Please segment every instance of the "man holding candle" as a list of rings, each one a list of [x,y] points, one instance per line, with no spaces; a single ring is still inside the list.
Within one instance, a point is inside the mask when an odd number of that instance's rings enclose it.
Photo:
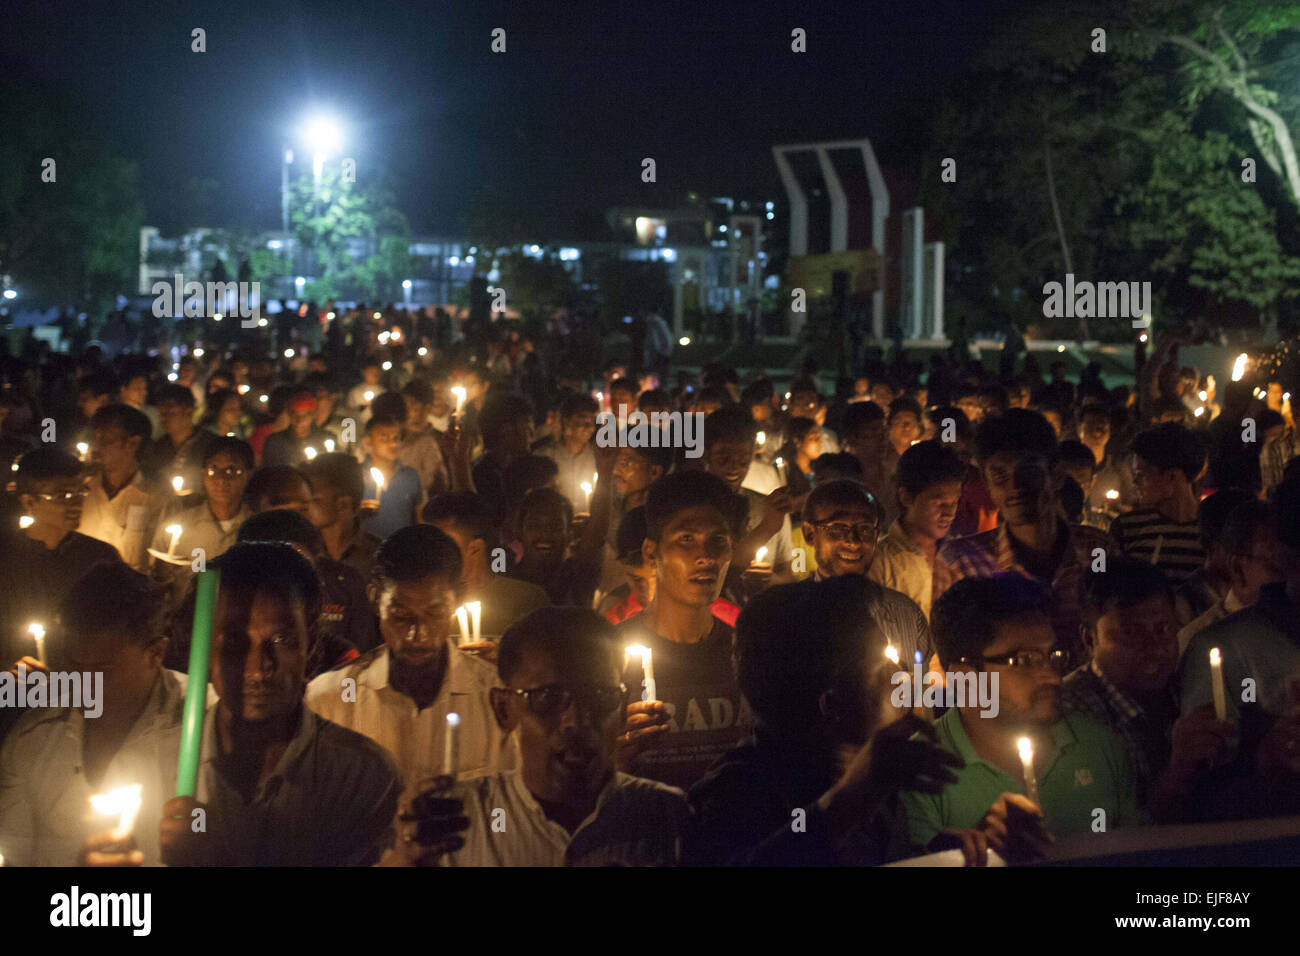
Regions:
[[[400,784],[391,756],[371,740],[322,718],[304,706],[305,672],[316,646],[322,597],[319,581],[309,561],[288,544],[256,542],[236,544],[217,563],[221,573],[212,632],[211,679],[220,701],[205,714],[196,797],[174,797],[165,804],[160,832],[163,860],[169,865],[240,866],[343,866],[376,864],[392,841]],[[206,829],[196,832],[192,823],[195,810],[204,809]]]
[[[963,759],[965,765],[939,794],[911,792],[903,794],[913,841],[924,846],[945,829],[978,829],[1003,856],[1040,853],[1046,832],[1057,834],[1092,832],[1096,809],[1103,809],[1106,830],[1137,824],[1133,779],[1123,744],[1110,730],[1086,716],[1062,713],[1060,675],[1064,662],[1050,620],[1051,595],[1045,588],[1017,573],[962,579],[934,603],[931,622],[940,660],[950,686],[959,680],[970,687],[985,680],[999,705],[995,713],[981,712],[980,694],[968,693],[934,723],[939,745]],[[1029,738],[1041,802],[1027,800],[1018,740]],[[1025,845],[1007,848],[1007,827],[1014,828]]]
[[[362,464],[365,501],[377,502],[377,509],[365,521],[366,530],[383,540],[400,529],[417,523],[419,510],[426,498],[415,470],[400,463],[398,459],[403,425],[401,421],[375,416],[366,423],[364,444],[368,453]],[[382,478],[382,484],[374,477],[376,469]]]
[[[166,530],[167,525],[178,524],[183,528],[175,549],[184,566],[166,566],[155,560],[155,570],[178,587],[188,579],[194,549],[202,549],[205,561],[212,561],[234,543],[239,525],[252,513],[243,500],[244,492],[253,471],[254,457],[251,447],[242,440],[222,436],[214,438],[207,448],[207,455],[203,461],[205,500],[172,516],[156,529],[152,546],[155,551],[168,554],[172,537]]]
[[[185,488],[194,489],[200,484],[201,467],[213,434],[197,427],[195,418],[197,400],[189,389],[181,385],[167,384],[160,389],[156,398],[156,406],[161,419],[163,434],[143,452],[141,464],[146,473],[158,482],[169,481],[177,475],[183,478]]]
[[[462,798],[467,821],[463,848],[445,857],[448,866],[630,866],[669,865],[679,862],[681,835],[690,812],[681,790],[616,771],[614,758],[628,689],[620,683],[621,654],[612,626],[588,609],[566,607],[539,609],[511,627],[502,639],[497,665],[501,686],[491,690],[492,709],[501,728],[519,739],[520,769],[496,772],[462,784],[453,792]]]
[[[325,440],[333,440],[333,435],[315,425],[317,401],[311,390],[299,389],[289,400],[289,426],[283,430],[274,432],[267,437],[262,451],[261,464],[266,465],[297,465],[308,459],[306,448],[311,447],[318,453],[326,451]]]
[[[32,644],[26,629],[32,620],[51,622],[55,612],[76,581],[89,569],[100,562],[120,562],[116,548],[77,531],[87,493],[83,483],[83,466],[75,456],[50,445],[28,451],[17,462],[16,485],[18,501],[32,522],[9,536],[7,546],[0,549],[0,580],[6,583],[0,590],[0,648],[7,663],[31,652]]]
[[[1172,590],[1162,572],[1144,561],[1114,558],[1103,573],[1089,574],[1085,608],[1088,643],[1093,648],[1090,662],[1067,675],[1062,682],[1064,707],[1102,723],[1123,739],[1131,761],[1139,810],[1161,821],[1178,818],[1178,808],[1195,778],[1207,767],[1222,762],[1229,745],[1232,728],[1216,720],[1213,708],[1205,705],[1180,718],[1174,681],[1178,660],[1177,625]]]
[[[169,495],[161,487],[147,479],[138,465],[138,455],[149,439],[150,424],[146,416],[129,406],[116,404],[102,407],[90,421],[92,461],[99,467],[96,474],[93,469],[79,531],[114,546],[125,563],[139,571],[147,570],[149,559],[147,547]]]
[[[546,592],[538,585],[507,576],[504,569],[505,550],[501,547],[494,512],[478,495],[463,492],[440,495],[430,500],[421,513],[423,521],[439,529],[455,542],[460,552],[463,568],[457,591],[463,601],[479,601],[482,606],[482,635],[485,640],[497,641],[508,627],[532,611],[550,604]]]
[[[595,435],[598,404],[589,395],[571,394],[563,399],[560,406],[560,435],[536,451],[555,461],[558,469],[556,488],[568,498],[576,513],[591,513],[590,495],[585,495],[581,487],[583,482],[590,484],[597,467],[591,438]]]
[[[142,805],[134,840],[147,866],[161,864],[158,831],[163,804],[173,792],[186,678],[161,666],[168,640],[163,636],[156,590],[147,577],[119,563],[98,565],[81,578],[62,604],[59,632],[64,641],[62,666],[77,671],[103,674],[100,716],[88,720],[83,709],[63,708],[29,711],[15,727],[0,752],[0,843],[10,865],[69,866],[76,864],[86,842],[99,828],[86,819],[89,795],[131,782],[142,786]]]
[[[620,739],[619,768],[685,789],[701,777],[713,762],[749,732],[752,723],[749,708],[740,693],[732,663],[733,628],[714,614],[713,605],[718,598],[731,560],[739,514],[738,499],[719,478],[699,471],[669,474],[651,486],[646,506],[648,533],[642,547],[646,560],[655,567],[657,585],[653,603],[618,626],[622,642],[647,646],[652,652],[659,700],[629,704],[625,732]]]
[[[424,779],[438,776],[444,749],[447,713],[459,713],[459,773],[472,773],[515,766],[514,746],[493,720],[488,691],[496,683],[492,665],[454,648],[451,638],[452,616],[459,602],[455,595],[463,570],[457,543],[432,525],[418,525],[395,532],[379,549],[369,592],[378,611],[380,632],[384,644],[341,669],[322,674],[310,683],[306,704],[325,718],[366,735],[394,756],[404,786],[404,806]]]

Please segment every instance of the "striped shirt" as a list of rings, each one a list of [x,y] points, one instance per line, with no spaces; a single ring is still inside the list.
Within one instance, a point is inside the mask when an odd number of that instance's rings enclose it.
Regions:
[[[1001,572],[1015,572],[1049,586],[1053,595],[1051,614],[1058,647],[1068,653],[1073,663],[1083,663],[1088,657],[1081,632],[1083,592],[1087,573],[1094,558],[1094,549],[1107,550],[1108,541],[1105,535],[1092,528],[1062,523],[1058,532],[1067,536],[1061,559],[1050,581],[1036,578],[1019,560],[1007,525],[1003,524],[989,531],[947,541],[935,560],[932,596],[934,603],[957,581],[967,577],[990,577]]]
[[[868,609],[872,619],[888,642],[899,649],[901,662],[906,666],[920,653],[922,665],[927,664],[935,652],[927,619],[915,602],[905,594],[871,580],[867,579],[873,593]],[[814,579],[820,582],[831,578],[818,568]]]
[[[1127,556],[1154,564],[1162,570],[1175,586],[1182,583],[1204,565],[1205,553],[1197,520],[1177,522],[1168,519],[1155,509],[1141,508],[1119,515],[1112,521],[1110,532],[1120,552]]]

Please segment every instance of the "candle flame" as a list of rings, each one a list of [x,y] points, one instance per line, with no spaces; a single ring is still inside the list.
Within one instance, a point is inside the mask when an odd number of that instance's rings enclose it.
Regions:
[[[585,481],[580,484],[581,489],[583,490],[586,495],[590,496],[593,490],[593,487],[591,483]]]
[[[34,622],[29,625],[28,630],[33,637],[38,640],[43,639],[45,635],[45,629],[41,623]]]
[[[756,437],[757,443],[760,445],[764,445],[766,441],[766,433],[763,431],[758,431]]]
[[[91,804],[96,813],[107,816],[118,815],[118,825],[112,832],[112,837],[117,840],[123,840],[129,835],[135,823],[141,804],[142,785],[137,784],[123,787],[105,794],[97,794],[90,797]]]
[[[1106,492],[1106,498],[1109,500],[1115,500],[1119,498],[1119,492],[1115,489],[1111,489]]]
[[[316,449],[311,446],[307,446],[304,450],[307,460],[314,460],[318,453]]]
[[[1221,655],[1220,648],[1215,647],[1210,649],[1209,654],[1209,658],[1211,666],[1221,666]]]
[[[89,445],[85,442],[77,443],[76,447],[80,455],[84,456],[88,453],[89,449]]]
[[[458,713],[452,712],[447,714],[446,718],[446,722],[449,727],[455,727],[459,725],[461,719]]]
[[[27,515],[20,516],[19,522],[20,528],[26,528],[34,524],[34,517]]]
[[[182,526],[178,524],[174,524],[166,527],[165,529],[166,533],[179,536],[182,531]]]
[[[1030,763],[1033,759],[1033,748],[1031,740],[1027,737],[1022,737],[1017,740],[1017,745],[1022,762]]]
[[[884,654],[887,658],[895,664],[899,664],[900,660],[899,649],[891,644],[886,647]]]
[[[761,546],[757,551],[755,555],[755,563],[761,563],[768,553],[768,548],[765,546]]]
[[[1241,353],[1236,358],[1232,367],[1231,378],[1234,382],[1239,381],[1243,378],[1248,358],[1247,353]]]
[[[184,479],[182,476],[178,475],[172,478],[172,485],[175,492],[178,493],[183,489]]]
[[[335,450],[335,442],[331,439],[326,439],[325,445],[327,452],[333,453]]]
[[[383,472],[377,467],[372,467],[370,471],[371,476],[375,483],[379,491],[384,487],[385,479]]]

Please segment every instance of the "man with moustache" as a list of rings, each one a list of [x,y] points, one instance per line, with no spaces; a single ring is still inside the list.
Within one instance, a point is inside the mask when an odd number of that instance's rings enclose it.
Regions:
[[[501,640],[497,665],[502,686],[491,690],[493,711],[502,730],[517,736],[521,758],[520,767],[470,780],[452,793],[463,798],[463,813],[468,819],[463,848],[444,859],[449,866],[611,866],[668,865],[679,861],[680,834],[690,812],[680,789],[615,771],[614,758],[628,690],[619,680],[622,661],[613,626],[589,609],[568,607],[538,609],[511,627]]]
[[[478,773],[516,766],[515,752],[493,718],[488,692],[496,682],[491,664],[454,648],[451,639],[451,618],[458,604],[456,593],[462,574],[462,558],[455,541],[432,525],[417,525],[400,530],[385,540],[378,551],[369,594],[378,611],[382,645],[342,668],[316,677],[307,688],[307,705],[323,717],[369,737],[394,757],[404,788],[403,804],[413,796],[421,782],[441,773],[448,713],[460,715],[458,773]]]
[[[1053,594],[1052,623],[1060,649],[1066,651],[1071,665],[1081,664],[1088,658],[1081,636],[1084,575],[1097,559],[1105,556],[1110,540],[1096,529],[1069,525],[1059,512],[1053,477],[1057,456],[1057,440],[1051,426],[1041,414],[1027,409],[1009,409],[1006,413],[983,420],[976,434],[976,456],[1001,521],[995,529],[947,541],[935,562],[932,594],[935,601],[958,581],[967,577],[985,577],[1004,572],[1014,572],[1048,586]]]
[[[846,575],[867,577],[876,555],[880,515],[877,501],[863,486],[852,480],[840,479],[820,485],[809,494],[804,510],[802,530],[805,542],[813,549],[817,565],[815,580],[822,581]],[[866,586],[871,597],[866,606],[889,644],[897,648],[903,665],[909,668],[919,652],[921,662],[928,662],[933,652],[929,626],[917,604],[903,593],[869,580]]]
[[[214,563],[221,575],[212,632],[211,680],[220,700],[205,715],[196,796],[171,798],[164,806],[160,834],[163,862],[168,865],[235,866],[329,866],[374,865],[390,845],[401,785],[391,757],[372,740],[320,717],[304,706],[305,672],[317,642],[322,599],[321,585],[308,559],[287,543],[238,543]]]
[[[720,479],[702,471],[669,474],[650,487],[646,507],[648,533],[642,545],[644,559],[654,566],[657,584],[653,603],[618,626],[622,646],[639,645],[650,648],[657,687],[654,701],[640,701],[634,692],[618,754],[619,769],[686,789],[706,772],[712,763],[749,732],[750,710],[740,693],[732,662],[733,629],[713,611],[731,560],[742,504]],[[624,678],[636,690],[641,678],[640,660],[628,659]]]
[[[1107,830],[1137,823],[1132,773],[1121,742],[1108,729],[1083,715],[1062,713],[1060,675],[1065,663],[1049,618],[1050,594],[1041,585],[1020,575],[1007,573],[961,580],[934,603],[932,621],[939,659],[950,683],[968,673],[988,682],[987,691],[997,703],[996,714],[983,710],[977,694],[969,695],[934,722],[939,745],[965,760],[956,780],[937,794],[910,792],[903,795],[913,842],[926,845],[945,829],[979,829],[987,834],[991,846],[1003,853],[1000,841],[1010,822],[1022,823],[1024,816],[1041,819],[1043,831],[1022,849],[1032,855],[1041,851],[1046,834],[1091,833],[1100,807]],[[1017,741],[1024,736],[1031,741],[1040,802],[1028,799]]]

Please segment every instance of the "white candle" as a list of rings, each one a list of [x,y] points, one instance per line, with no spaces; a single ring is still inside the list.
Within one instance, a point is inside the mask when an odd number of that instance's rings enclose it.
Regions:
[[[468,611],[466,606],[462,605],[457,608],[455,612],[459,627],[460,633],[460,644],[470,643],[470,635]]]
[[[106,816],[117,815],[119,824],[110,834],[115,841],[125,840],[131,833],[141,805],[142,786],[137,784],[120,788],[105,794],[97,794],[90,797],[91,804],[96,813]]]
[[[784,459],[778,456],[775,460],[775,465],[778,472],[779,479],[783,485],[786,483],[786,475]]]
[[[172,486],[176,494],[181,494],[184,484],[184,479],[182,476],[178,475],[172,478]]]
[[[1220,648],[1214,647],[1209,650],[1209,658],[1211,673],[1211,688],[1216,717],[1221,722],[1226,721],[1227,714],[1226,709],[1226,695],[1223,674]]]
[[[591,497],[593,489],[592,484],[584,481],[579,485],[585,494],[586,506],[586,512],[590,514]]]
[[[376,501],[381,500],[385,482],[385,477],[382,471],[377,467],[370,468],[370,474],[376,486]]]
[[[1018,741],[1018,747],[1023,769],[1023,773],[1027,796],[1036,804],[1040,803],[1036,777],[1033,765],[1033,750],[1032,743],[1028,737],[1021,737]]]
[[[35,656],[37,661],[43,665],[46,665],[45,644],[45,628],[39,623],[34,622],[29,625],[28,630],[35,640],[36,650]]]
[[[478,643],[482,641],[481,623],[482,605],[480,601],[474,601],[467,604],[470,618],[472,639],[473,643]]]
[[[652,652],[649,647],[641,645],[630,645],[625,652],[625,659],[635,656],[640,656],[643,670],[643,692],[641,696],[641,701],[652,701],[657,700],[657,689],[653,671]]]
[[[754,562],[755,566],[761,565],[764,561],[768,552],[768,548],[765,546],[760,546],[755,553]]]
[[[165,531],[171,535],[168,551],[169,556],[176,554],[179,538],[182,532],[182,526],[178,524],[166,526]]]
[[[457,713],[453,712],[446,716],[446,729],[443,774],[456,777],[458,771],[459,755],[459,732],[460,718]]]
[[[80,460],[84,461],[87,459],[89,451],[89,446],[86,442],[81,442],[76,445]]]
[[[466,397],[466,388],[462,386],[453,386],[450,390],[456,399],[455,415],[460,416]]]

